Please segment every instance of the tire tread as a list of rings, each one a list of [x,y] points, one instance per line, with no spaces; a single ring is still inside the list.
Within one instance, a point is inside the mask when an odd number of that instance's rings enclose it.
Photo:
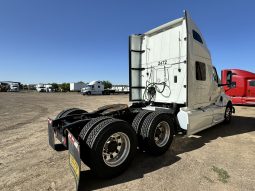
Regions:
[[[137,134],[139,135],[141,130],[142,124],[146,116],[147,116],[152,112],[148,110],[143,110],[137,114],[132,123],[132,126],[136,133]]]
[[[90,132],[93,130],[93,126],[94,127],[99,123],[103,121],[104,120],[109,119],[112,117],[102,116],[100,117],[94,118],[89,121],[83,128],[80,133],[79,136],[83,141],[85,141]]]
[[[141,131],[141,135],[144,139],[148,137],[150,128],[150,125],[153,121],[156,116],[164,112],[156,111],[154,112],[153,112],[146,117],[142,126]]]
[[[105,120],[100,123],[92,130],[88,136],[88,139],[87,137],[86,143],[89,147],[90,148],[92,149],[94,143],[96,139],[99,134],[105,127],[114,122],[119,121],[121,120],[119,120],[114,118],[110,118],[112,119]]]

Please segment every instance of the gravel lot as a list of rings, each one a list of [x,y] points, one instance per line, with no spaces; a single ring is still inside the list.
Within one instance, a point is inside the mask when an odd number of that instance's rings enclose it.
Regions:
[[[190,137],[176,136],[172,145],[168,152],[162,156],[158,157],[154,157],[150,156],[145,153],[138,153],[134,161],[128,170],[121,175],[111,180],[104,180],[95,178],[89,169],[85,165],[81,175],[82,183],[82,190],[94,190],[98,189],[107,190],[232,190],[255,190],[255,107],[250,107],[236,106],[236,112],[230,125],[225,125],[221,124],[206,130],[195,136]],[[54,93],[50,94],[42,93],[4,93],[0,92],[0,99],[0,190],[75,190],[75,183],[68,165],[68,155],[67,151],[57,152],[53,150],[48,146],[47,132],[47,117],[54,117],[63,109],[71,107],[77,107],[91,111],[105,104],[120,103],[128,103],[128,95],[98,96],[84,96],[74,93]]]

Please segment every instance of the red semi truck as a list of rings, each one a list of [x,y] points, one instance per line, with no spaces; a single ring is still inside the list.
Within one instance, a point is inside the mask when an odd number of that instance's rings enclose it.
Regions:
[[[255,73],[249,72],[244,70],[236,69],[226,69],[222,71],[222,83],[225,84],[227,83],[227,77],[229,72],[232,72],[232,85],[231,89],[229,86],[224,86],[225,92],[227,95],[231,97],[232,101],[233,104],[250,105],[255,105]]]

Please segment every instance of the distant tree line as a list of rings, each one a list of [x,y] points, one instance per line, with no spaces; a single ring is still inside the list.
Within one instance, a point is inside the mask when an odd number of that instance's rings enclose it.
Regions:
[[[60,83],[62,84],[55,83],[51,83],[53,91],[60,92],[65,92],[70,91],[70,83]],[[111,89],[112,87],[112,83],[110,81],[106,80],[101,82],[103,83],[105,89]],[[26,90],[35,90],[35,87],[29,87],[29,86],[25,84],[21,84],[20,87],[21,89]]]
[[[52,89],[56,91],[60,91],[65,92],[70,91],[70,83],[61,83],[63,84],[52,83],[51,86],[52,84]]]
[[[102,81],[103,84],[105,89],[111,89],[112,87],[112,83],[110,81],[106,80],[107,81]]]

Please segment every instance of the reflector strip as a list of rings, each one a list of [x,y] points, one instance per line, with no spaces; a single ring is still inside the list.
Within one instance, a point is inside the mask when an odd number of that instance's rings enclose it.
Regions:
[[[69,133],[68,135],[69,139],[71,142],[79,152],[79,145],[73,136]]]

